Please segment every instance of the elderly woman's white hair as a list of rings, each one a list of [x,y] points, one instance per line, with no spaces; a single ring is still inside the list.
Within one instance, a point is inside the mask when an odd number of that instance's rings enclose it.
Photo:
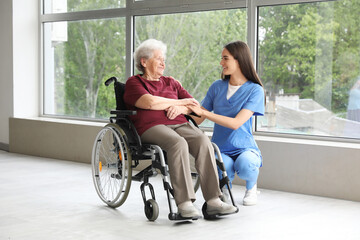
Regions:
[[[167,46],[161,41],[154,39],[148,39],[143,42],[139,45],[135,51],[134,55],[135,65],[138,70],[144,73],[144,68],[141,64],[141,58],[143,58],[148,59],[152,57],[154,49],[155,50],[160,50],[162,51],[164,56],[166,56]]]

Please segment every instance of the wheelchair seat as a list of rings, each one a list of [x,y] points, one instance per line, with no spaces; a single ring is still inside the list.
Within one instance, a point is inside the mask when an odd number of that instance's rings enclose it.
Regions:
[[[168,216],[169,220],[195,220],[198,218],[184,218],[174,211],[172,200],[174,193],[171,186],[167,163],[166,154],[159,146],[151,144],[143,144],[134,126],[129,117],[137,112],[132,110],[127,110],[123,98],[125,90],[125,84],[118,81],[116,77],[112,77],[105,81],[105,85],[108,86],[113,83],[116,100],[116,110],[111,110],[110,123],[103,127],[97,135],[94,144],[92,154],[92,175],[95,188],[97,193],[102,201],[110,207],[116,208],[122,205],[127,198],[132,181],[137,181],[142,182],[140,189],[144,204],[144,209],[146,217],[151,221],[155,221],[158,217],[159,213],[159,207],[156,201],[154,189],[148,179],[161,173],[164,189],[167,195],[169,208],[170,212]],[[229,186],[229,181],[226,174],[225,168],[220,157],[220,162],[217,160],[218,167],[222,170],[223,176],[220,182],[220,188],[226,184]],[[152,160],[150,164],[142,170],[133,175],[133,169],[137,167],[142,160]],[[194,166],[191,172],[195,192],[199,187],[199,178]],[[206,202],[203,207],[203,213],[205,218],[212,218],[216,216],[208,216],[206,212]],[[217,156],[221,156],[218,147],[213,143],[214,148],[217,152]],[[151,196],[149,199],[146,195],[145,188],[148,188]],[[235,205],[230,191],[230,196],[234,206]]]

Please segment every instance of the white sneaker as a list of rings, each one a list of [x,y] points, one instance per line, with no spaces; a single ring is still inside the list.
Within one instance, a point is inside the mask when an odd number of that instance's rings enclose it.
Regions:
[[[245,206],[249,206],[256,205],[257,203],[257,184],[255,184],[252,189],[246,190],[245,195],[243,199],[243,205]]]
[[[229,189],[228,188],[224,186],[221,190],[222,190],[222,196],[220,197],[223,202],[230,204],[232,204],[230,197]]]

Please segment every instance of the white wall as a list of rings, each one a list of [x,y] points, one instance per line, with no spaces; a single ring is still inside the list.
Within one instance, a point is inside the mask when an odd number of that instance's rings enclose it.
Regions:
[[[40,61],[39,38],[39,0],[13,0],[13,78],[14,94],[13,98],[14,104],[14,117],[37,117],[40,113],[40,73],[39,65]]]
[[[39,91],[40,87],[39,74],[39,4],[39,0],[2,0],[0,3],[0,89],[0,149],[8,150],[9,140],[9,117],[30,117],[39,116],[39,98],[40,96]]]
[[[9,142],[9,117],[13,117],[13,74],[12,70],[13,66],[12,43],[12,0],[5,0],[0,2],[0,58],[0,149],[7,149]]]

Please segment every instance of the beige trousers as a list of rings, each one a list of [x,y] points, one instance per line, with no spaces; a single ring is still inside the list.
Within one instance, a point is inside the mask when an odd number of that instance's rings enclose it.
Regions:
[[[167,152],[167,161],[169,168],[170,179],[174,190],[174,197],[177,205],[186,201],[195,201],[195,194],[191,177],[190,162],[190,157],[189,152],[195,159],[195,166],[200,178],[200,184],[203,196],[206,202],[207,201],[222,194],[219,188],[219,182],[217,169],[213,146],[209,138],[201,130],[189,123],[183,123],[185,124],[169,125],[159,125],[152,127],[143,133],[141,137],[143,142],[157,145]]]

